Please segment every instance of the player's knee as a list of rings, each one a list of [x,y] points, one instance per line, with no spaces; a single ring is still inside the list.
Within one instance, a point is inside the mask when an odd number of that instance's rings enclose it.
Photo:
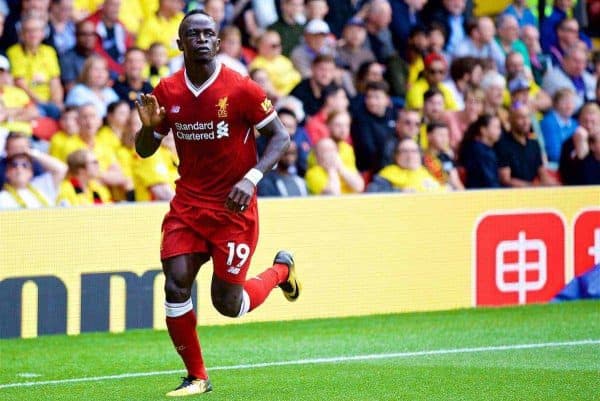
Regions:
[[[171,278],[171,279],[167,278],[165,285],[165,293],[167,299],[172,299],[180,301],[184,301],[190,298],[191,294],[191,288],[184,283],[175,279]]]
[[[238,298],[236,303],[236,300],[231,297],[224,296],[226,297],[213,296],[212,301],[213,305],[218,312],[225,316],[230,317],[238,317],[240,312],[240,301]]]

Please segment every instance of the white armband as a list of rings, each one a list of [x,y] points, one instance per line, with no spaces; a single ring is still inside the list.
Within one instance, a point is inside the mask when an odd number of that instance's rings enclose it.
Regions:
[[[250,181],[256,186],[258,183],[263,177],[263,173],[259,170],[255,168],[251,168],[245,175],[244,178],[249,180]]]

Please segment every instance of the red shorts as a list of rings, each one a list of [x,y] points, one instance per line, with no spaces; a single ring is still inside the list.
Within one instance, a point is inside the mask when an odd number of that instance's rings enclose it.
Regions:
[[[224,281],[235,284],[241,284],[245,282],[246,274],[256,247],[259,232],[257,203],[255,199],[243,213],[235,213],[225,209],[212,209],[186,206],[184,210],[176,210],[172,207],[163,220],[161,240],[161,260],[184,254],[195,253],[205,253],[211,255],[215,274]]]

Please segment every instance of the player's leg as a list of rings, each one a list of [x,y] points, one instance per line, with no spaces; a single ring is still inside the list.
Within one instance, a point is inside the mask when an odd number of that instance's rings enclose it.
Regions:
[[[240,276],[231,277],[226,274],[222,277],[224,271],[231,270],[231,266],[226,264],[227,268],[217,267],[219,258],[215,257],[212,262],[216,265],[212,280],[211,289],[212,303],[221,314],[231,317],[239,317],[256,308],[264,302],[272,290],[278,286],[283,290],[284,294],[289,301],[294,301],[298,298],[300,291],[300,285],[296,277],[294,261],[290,253],[286,251],[279,251],[276,256],[273,265],[255,277],[240,283],[240,279],[245,276],[246,267]]]
[[[208,377],[202,356],[198,335],[196,329],[197,321],[191,298],[191,291],[194,280],[200,268],[209,258],[208,254],[200,253],[191,253],[177,256],[163,260],[163,269],[165,276],[165,290],[166,298],[165,307],[167,328],[174,346],[185,364],[188,373],[182,384],[175,390],[166,394],[169,396],[177,396],[207,392],[212,389]]]
[[[171,396],[177,396],[202,393],[212,390],[206,372],[196,329],[197,322],[191,298],[191,292],[194,280],[201,266],[209,259],[207,242],[199,235],[188,227],[174,212],[170,212],[165,218],[162,229],[161,256],[165,278],[165,297],[166,325],[175,348],[185,364],[188,374],[179,387],[166,395]]]

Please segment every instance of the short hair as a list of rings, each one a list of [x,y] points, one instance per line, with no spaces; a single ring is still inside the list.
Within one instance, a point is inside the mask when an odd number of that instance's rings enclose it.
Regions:
[[[443,97],[443,92],[442,94],[441,90],[436,87],[431,87],[424,93],[423,98],[425,103],[426,102],[433,97],[437,95],[439,95]]]
[[[575,92],[571,88],[567,87],[562,87],[556,91],[552,97],[553,106],[556,107],[559,102],[569,96],[575,96]]]
[[[382,91],[388,94],[390,89],[388,84],[384,81],[368,81],[365,87],[365,93],[371,90],[376,91]]]
[[[326,118],[326,124],[328,125],[338,116],[344,114],[349,115],[347,116],[351,117],[349,112],[346,110],[333,110],[329,112]]]
[[[312,64],[313,65],[326,62],[335,64],[335,58],[330,54],[326,54],[320,53],[313,59]]]
[[[80,149],[72,152],[67,156],[67,160],[68,170],[69,174],[74,174],[80,169],[86,167],[87,163],[87,157],[90,152],[88,149]]]
[[[444,122],[440,121],[432,121],[426,125],[426,132],[429,133],[430,133],[437,129],[443,128],[448,129],[448,125]]]
[[[475,57],[470,56],[466,56],[453,59],[450,66],[450,75],[453,81],[457,81],[464,77],[467,74],[471,73],[476,67],[482,65],[479,59]]]
[[[505,77],[496,71],[488,71],[483,77],[480,84],[483,90],[486,90],[493,86],[497,86],[506,87],[506,81]]]

